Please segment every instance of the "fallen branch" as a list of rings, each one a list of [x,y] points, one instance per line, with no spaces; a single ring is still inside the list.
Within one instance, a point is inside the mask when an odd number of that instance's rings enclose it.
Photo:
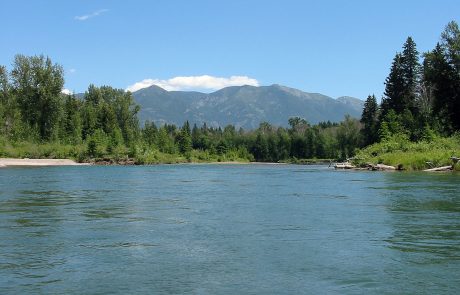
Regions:
[[[439,172],[448,171],[452,171],[453,167],[451,166],[441,166],[443,167],[439,167],[422,170],[425,172]]]
[[[396,170],[396,167],[383,164],[379,164],[375,165],[371,164],[368,164],[368,166],[371,170],[376,171],[392,171]]]
[[[353,169],[357,167],[348,162],[344,162],[342,163],[336,163],[334,166],[335,169]]]

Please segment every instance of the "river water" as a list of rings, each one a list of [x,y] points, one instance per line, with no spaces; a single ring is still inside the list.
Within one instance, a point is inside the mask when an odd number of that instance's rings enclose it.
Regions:
[[[0,169],[0,294],[301,294],[458,294],[460,290],[460,174],[441,174],[335,171],[322,166],[260,165],[159,165],[155,166],[97,166]]]

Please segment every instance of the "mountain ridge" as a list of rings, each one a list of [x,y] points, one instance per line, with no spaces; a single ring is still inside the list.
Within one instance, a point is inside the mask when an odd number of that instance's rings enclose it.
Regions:
[[[323,121],[330,121],[337,122],[342,120],[346,114],[356,118],[360,117],[364,103],[362,100],[347,96],[343,96],[335,99],[319,93],[310,93],[278,84],[266,86],[253,86],[247,85],[226,87],[211,93],[205,93],[194,91],[168,91],[155,85],[133,92],[134,100],[142,107],[139,116],[141,122],[148,120],[160,124],[166,123],[170,124],[181,125],[186,121],[199,125],[206,123],[210,126],[221,127],[231,124],[238,128],[251,129],[257,128],[262,121],[279,126],[287,126],[289,117],[299,116],[314,124]]]

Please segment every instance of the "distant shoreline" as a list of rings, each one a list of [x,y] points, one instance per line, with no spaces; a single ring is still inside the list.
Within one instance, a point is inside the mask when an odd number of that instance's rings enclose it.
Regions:
[[[108,164],[107,162],[93,162],[79,163],[73,160],[69,159],[32,159],[26,158],[22,159],[18,158],[0,158],[0,168],[5,167],[35,167],[58,166],[87,166],[91,165],[100,166],[129,166],[134,165],[138,166],[149,165],[170,165],[179,164],[208,165],[287,165],[291,163],[260,162],[254,162],[232,161],[228,161],[192,162],[165,163],[143,164],[134,164],[131,162],[130,164],[122,163],[112,163]]]
[[[91,165],[87,163],[78,163],[73,160],[67,159],[32,159],[24,158],[26,159],[8,158],[0,158],[0,167],[4,167],[27,166],[35,167],[50,166],[72,166]]]
[[[216,161],[211,161],[213,162],[196,162],[182,163],[185,164],[198,164],[209,165],[207,164],[216,165],[287,165],[288,163],[265,162],[252,162],[232,161],[224,161],[220,162]]]

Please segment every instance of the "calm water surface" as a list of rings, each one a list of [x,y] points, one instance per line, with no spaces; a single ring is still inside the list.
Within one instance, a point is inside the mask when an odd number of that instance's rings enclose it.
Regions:
[[[460,174],[450,174],[346,172],[334,171],[321,166],[257,165],[162,165],[131,167],[64,167],[0,169],[0,294],[106,294],[332,294],[458,294],[460,290]]]

